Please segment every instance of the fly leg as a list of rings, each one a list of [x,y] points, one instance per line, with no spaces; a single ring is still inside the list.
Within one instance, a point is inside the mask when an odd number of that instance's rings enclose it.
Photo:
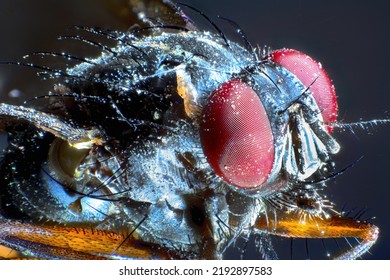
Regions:
[[[154,244],[140,241],[132,235],[121,234],[97,230],[92,228],[72,227],[68,227],[60,225],[40,226],[16,221],[4,220],[0,219],[0,244],[21,253],[23,257],[43,259],[124,259],[171,259],[180,257],[174,252],[168,251],[164,247]]]
[[[308,218],[303,219],[301,214],[296,211],[279,211],[275,209],[275,212],[268,213],[269,215],[262,216],[256,221],[254,226],[256,230],[279,236],[293,238],[340,238],[353,237],[361,240],[361,243],[342,253],[334,259],[355,259],[359,257],[369,250],[375,243],[378,237],[379,229],[375,225],[340,216],[320,217],[312,215]]]
[[[93,145],[102,145],[104,141],[100,135],[99,131],[93,128],[89,130],[74,127],[55,116],[29,108],[21,106],[17,106],[0,103],[0,120],[2,124],[14,121],[19,122],[23,121],[34,125],[39,129],[51,133],[57,137],[67,141],[72,146],[78,149],[85,149],[89,148]]]

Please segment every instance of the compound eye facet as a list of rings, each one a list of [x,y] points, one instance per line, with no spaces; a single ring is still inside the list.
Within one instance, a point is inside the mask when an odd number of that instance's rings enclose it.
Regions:
[[[210,165],[218,176],[228,183],[237,187],[244,189],[258,187],[266,181],[272,171],[274,160],[274,140],[270,123],[265,109],[257,93],[247,84],[238,79],[233,79],[223,84],[212,93],[202,112],[202,117],[200,125],[200,138],[202,147],[205,155]]]
[[[336,121],[338,112],[338,106],[336,94],[334,86],[328,75],[319,63],[307,55],[298,51],[290,49],[281,49],[273,52],[269,55],[269,59],[285,68],[295,75],[302,83],[306,87],[310,87],[309,89],[313,96],[322,114],[323,119],[325,123],[333,123]],[[332,128],[328,127],[330,133]]]

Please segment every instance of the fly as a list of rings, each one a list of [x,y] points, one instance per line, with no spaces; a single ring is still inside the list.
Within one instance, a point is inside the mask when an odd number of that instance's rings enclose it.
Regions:
[[[60,38],[94,46],[102,52],[98,58],[82,58],[63,53],[35,53],[40,56],[52,56],[77,61],[77,66],[65,69],[56,69],[29,63],[9,63],[38,69],[42,77],[56,81],[51,94],[41,97],[47,101],[42,108],[0,104],[1,128],[7,133],[8,145],[2,158],[0,244],[21,253],[23,257],[49,259],[220,259],[239,237],[257,236],[257,245],[264,259],[278,258],[269,240],[270,235],[294,238],[357,238],[359,242],[334,257],[340,259],[354,259],[363,255],[375,244],[380,230],[373,224],[342,216],[321,193],[327,181],[337,175],[332,158],[341,148],[331,132],[342,124],[337,124],[338,106],[335,88],[321,64],[302,52],[290,49],[273,50],[253,48],[238,25],[226,19],[244,40],[241,44],[229,40],[215,23],[199,10],[183,5],[208,20],[215,32],[203,32],[172,1],[150,1],[132,1],[131,11],[139,17],[140,24],[125,32],[78,26],[78,35]],[[115,41],[115,47],[88,38],[91,34],[101,39]]]

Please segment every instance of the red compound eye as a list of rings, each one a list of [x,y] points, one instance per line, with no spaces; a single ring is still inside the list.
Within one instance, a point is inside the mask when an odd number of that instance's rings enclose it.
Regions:
[[[270,123],[264,107],[256,92],[250,87],[242,81],[237,79],[226,82],[213,92],[203,110],[202,118],[200,126],[200,138],[204,153],[209,163],[217,175],[232,185],[242,188],[251,188],[259,186],[266,181],[272,169],[274,161],[274,141]]]
[[[282,66],[291,72],[301,81],[304,86],[309,87],[318,106],[322,113],[322,116],[325,123],[332,123],[336,121],[338,112],[338,107],[336,93],[332,82],[320,64],[307,55],[295,50],[289,49],[276,50],[270,55],[270,59],[276,63]],[[331,133],[331,127],[327,128]]]

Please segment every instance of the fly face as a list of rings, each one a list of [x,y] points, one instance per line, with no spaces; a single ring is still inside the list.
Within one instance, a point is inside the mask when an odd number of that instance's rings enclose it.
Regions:
[[[94,59],[55,53],[39,53],[45,56],[59,56],[78,61],[77,65],[64,71],[27,63],[17,64],[40,69],[45,78],[59,79],[42,110],[4,104],[0,106],[4,130],[8,132],[8,144],[2,164],[2,211],[0,243],[31,257],[49,258],[222,258],[225,251],[240,236],[259,235],[263,258],[277,258],[267,239],[268,235],[302,238],[322,238],[355,237],[363,240],[356,246],[340,253],[339,258],[356,258],[365,253],[376,241],[378,230],[374,225],[341,217],[320,194],[326,180],[334,174],[331,156],[339,151],[339,145],[331,134],[337,115],[337,103],[334,88],[323,68],[311,58],[295,50],[255,51],[247,42],[242,46],[227,39],[216,26],[216,34],[201,31],[171,2],[151,1],[149,5],[169,13],[154,14],[154,10],[135,3],[134,10],[147,26],[136,27],[125,33],[109,31],[97,28],[77,27],[81,35],[66,37],[101,49],[101,55]],[[114,48],[86,38],[86,33],[116,41]],[[153,19],[140,16],[147,11]]]

